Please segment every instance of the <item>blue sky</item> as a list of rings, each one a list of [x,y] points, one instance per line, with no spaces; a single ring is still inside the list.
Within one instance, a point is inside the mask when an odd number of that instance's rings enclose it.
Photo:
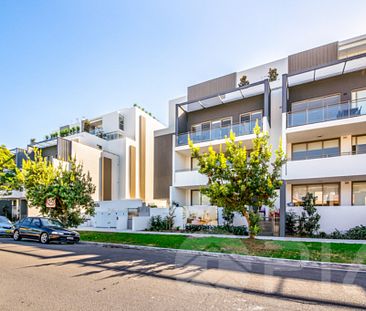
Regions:
[[[309,0],[303,1],[252,1],[154,0],[146,1],[100,0],[26,0],[0,0],[0,143],[9,147],[24,146],[33,138],[41,139],[51,131],[82,117],[91,117],[138,103],[166,123],[168,114],[167,107],[168,100],[185,94],[187,86],[215,77],[268,62],[308,48],[366,33],[366,1]]]

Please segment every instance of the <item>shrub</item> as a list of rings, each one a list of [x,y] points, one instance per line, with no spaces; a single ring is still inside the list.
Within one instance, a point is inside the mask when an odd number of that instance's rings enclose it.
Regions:
[[[235,235],[248,235],[248,231],[246,226],[229,226],[225,225],[223,226],[201,225],[197,225],[187,224],[185,228],[185,232],[192,233],[201,233],[222,234],[227,234],[229,233]]]
[[[286,213],[286,227],[285,225],[286,230],[286,234],[291,235],[296,235],[297,231],[297,225],[298,217],[295,212],[290,212]]]
[[[159,215],[157,216],[153,216],[151,217],[149,226],[148,230],[151,231],[168,231],[172,230],[174,223],[174,219],[168,216],[164,217],[164,218]]]
[[[336,239],[341,239],[362,240],[366,240],[366,226],[362,225],[361,225],[350,229],[344,232],[342,232],[338,230],[337,229],[329,234],[322,233],[317,236],[321,238]]]

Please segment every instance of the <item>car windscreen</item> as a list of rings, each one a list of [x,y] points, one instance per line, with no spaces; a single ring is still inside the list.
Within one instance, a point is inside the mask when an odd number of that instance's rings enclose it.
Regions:
[[[62,223],[57,220],[53,219],[42,218],[41,221],[42,221],[42,225],[46,227],[57,227],[61,228],[63,227]]]
[[[5,217],[1,216],[0,217],[0,223],[11,224],[10,220]]]

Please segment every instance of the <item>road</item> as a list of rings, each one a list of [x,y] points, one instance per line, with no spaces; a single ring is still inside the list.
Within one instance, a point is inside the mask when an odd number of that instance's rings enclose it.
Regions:
[[[37,243],[24,241],[18,242],[2,238],[0,242],[0,311],[34,310],[38,311],[75,310],[101,311],[106,310],[275,310],[366,310],[366,273],[337,270],[323,270],[311,268],[296,268],[284,265],[258,264],[226,258],[221,260],[216,257],[192,255],[163,251],[151,251],[103,247],[84,244],[74,245],[63,245],[53,244],[44,246]]]

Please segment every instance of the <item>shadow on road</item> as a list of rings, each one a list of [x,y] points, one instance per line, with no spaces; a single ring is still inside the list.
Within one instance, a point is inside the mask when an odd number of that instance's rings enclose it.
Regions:
[[[312,281],[311,285],[320,287],[325,283],[349,286],[354,285],[363,290],[362,295],[366,292],[366,272],[335,270],[325,270],[313,268],[296,268],[288,266],[248,262],[244,260],[229,259],[220,259],[216,257],[186,254],[178,252],[156,250],[152,251],[103,247],[91,245],[43,245],[32,242],[23,241],[19,243],[15,243],[8,239],[0,239],[0,253],[4,252],[37,258],[43,262],[37,265],[27,266],[21,268],[73,265],[92,269],[73,276],[76,277],[84,277],[109,272],[107,276],[100,278],[105,279],[124,277],[150,277],[203,286],[280,299],[296,301],[303,303],[366,310],[366,304],[359,304],[351,299],[325,299],[319,296],[305,294],[301,294],[301,289],[293,293],[284,290],[284,283],[288,280],[299,280]],[[222,279],[230,273],[242,273],[259,277],[274,277],[280,280],[275,289],[267,290],[249,283],[244,286],[234,282],[221,282],[220,278],[210,279],[201,276],[209,271],[217,271]],[[51,254],[47,254],[46,250],[52,250]],[[262,278],[262,282],[267,280]]]

